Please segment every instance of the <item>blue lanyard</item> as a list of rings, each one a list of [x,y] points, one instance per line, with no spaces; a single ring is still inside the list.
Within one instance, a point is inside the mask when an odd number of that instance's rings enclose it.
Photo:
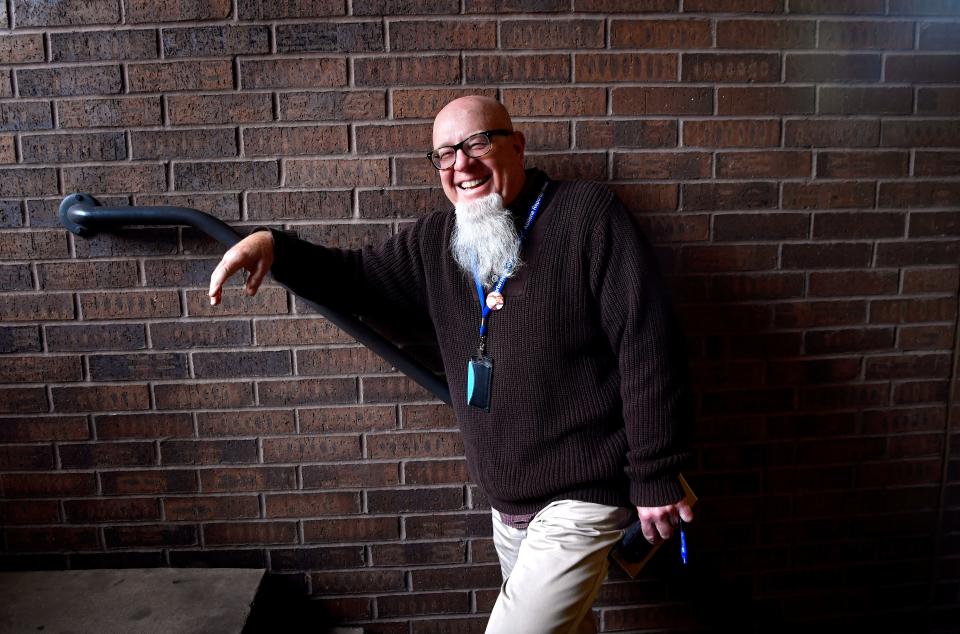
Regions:
[[[544,183],[540,192],[530,209],[528,217],[519,237],[519,241],[521,248],[537,215],[547,187],[549,183],[549,178]],[[483,340],[486,336],[487,324],[491,308],[486,304],[483,286],[478,276],[474,273],[474,280],[482,311],[480,328],[481,348],[483,345]],[[502,290],[513,267],[513,261],[509,261],[505,267],[505,273],[500,278],[490,293],[500,293]]]

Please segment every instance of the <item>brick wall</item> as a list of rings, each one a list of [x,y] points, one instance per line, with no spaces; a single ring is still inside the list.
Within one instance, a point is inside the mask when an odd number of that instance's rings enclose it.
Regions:
[[[430,118],[451,97],[476,92],[502,98],[529,139],[529,161],[558,177],[609,180],[657,243],[689,336],[699,411],[697,465],[689,476],[703,498],[688,574],[663,559],[638,583],[613,574],[596,605],[602,631],[723,627],[772,632],[812,625],[953,631],[960,619],[960,408],[956,405],[960,208],[960,6],[956,0],[414,0],[1,0],[0,7],[0,421],[1,566],[6,569],[120,566],[265,566],[335,619],[390,633],[480,632],[499,583],[486,502],[468,479],[451,412],[275,285],[248,299],[233,285],[218,308],[208,306],[204,288],[222,247],[190,231],[176,228],[132,229],[87,240],[71,236],[57,224],[57,202],[68,192],[85,191],[108,203],[197,206],[237,226],[283,225],[324,244],[354,246],[378,241],[444,200],[422,152],[430,146]]]

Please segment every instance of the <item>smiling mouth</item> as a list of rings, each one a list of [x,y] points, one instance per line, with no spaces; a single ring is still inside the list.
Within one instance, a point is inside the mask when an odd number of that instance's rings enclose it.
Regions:
[[[470,190],[481,186],[487,182],[490,178],[490,176],[484,178],[461,182],[462,183],[457,184],[457,187],[463,190]]]

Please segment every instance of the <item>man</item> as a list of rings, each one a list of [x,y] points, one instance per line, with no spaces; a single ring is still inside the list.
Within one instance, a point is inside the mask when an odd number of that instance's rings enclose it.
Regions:
[[[493,508],[494,540],[505,580],[488,624],[487,632],[595,632],[591,607],[607,571],[607,554],[637,513],[645,537],[653,543],[670,538],[680,520],[694,519],[678,481],[678,469],[688,454],[690,407],[683,348],[649,251],[622,206],[606,188],[587,182],[551,182],[541,171],[524,169],[525,137],[514,129],[506,109],[493,99],[471,96],[448,103],[435,118],[431,159],[454,209],[432,213],[377,247],[348,251],[320,248],[277,231],[255,233],[229,250],[211,277],[210,302],[218,303],[223,282],[242,267],[252,272],[245,291],[254,294],[268,271],[300,295],[359,314],[387,309],[430,320],[436,332],[472,478],[487,495]]]

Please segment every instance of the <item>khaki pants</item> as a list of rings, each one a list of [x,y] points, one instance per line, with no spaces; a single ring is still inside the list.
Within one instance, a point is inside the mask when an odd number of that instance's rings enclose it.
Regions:
[[[589,633],[597,632],[591,608],[608,570],[608,554],[634,516],[631,509],[571,500],[561,500],[550,504],[538,513],[524,530],[512,528],[501,521],[497,511],[493,510],[493,538],[500,562],[504,581],[486,629],[487,634],[530,634]]]

